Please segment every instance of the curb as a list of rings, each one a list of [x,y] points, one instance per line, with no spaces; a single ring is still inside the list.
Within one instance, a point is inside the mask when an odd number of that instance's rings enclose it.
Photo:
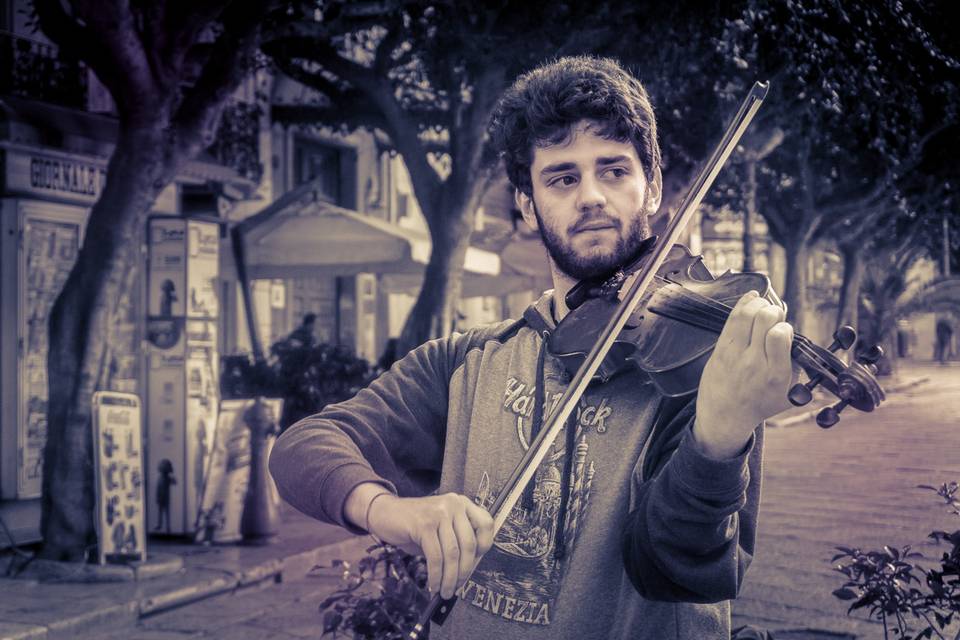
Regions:
[[[0,640],[54,640],[74,638],[83,633],[89,633],[98,629],[119,629],[126,625],[133,625],[140,619],[164,611],[189,605],[196,602],[230,592],[261,585],[303,579],[314,566],[325,559],[362,553],[372,544],[370,536],[362,535],[326,544],[301,552],[265,560],[238,571],[205,576],[194,582],[174,586],[168,591],[147,596],[134,597],[125,602],[113,603],[75,615],[43,623],[33,623],[0,621]]]
[[[183,558],[177,555],[166,553],[152,553],[146,561],[121,565],[109,564],[105,565],[62,562],[33,557],[16,575],[20,579],[36,580],[41,583],[97,583],[142,581],[179,573],[183,567]]]
[[[815,420],[817,414],[824,406],[818,406],[817,408],[798,414],[785,417],[781,419],[773,419],[767,420],[766,427],[784,427],[794,425],[803,422]],[[926,376],[892,385],[884,390],[887,395],[900,392],[930,382],[930,377]]]
[[[772,637],[776,640],[856,640],[857,636],[844,632],[839,632],[827,631],[815,628],[794,628],[792,629],[776,630],[771,632]]]
[[[267,560],[241,571],[207,579],[197,583],[141,599],[137,603],[138,618],[187,605],[228,592],[242,589],[268,582],[278,583],[302,579],[320,561],[321,557],[337,554],[347,555],[365,550],[371,543],[368,536],[363,535],[320,546],[313,549],[277,559]]]

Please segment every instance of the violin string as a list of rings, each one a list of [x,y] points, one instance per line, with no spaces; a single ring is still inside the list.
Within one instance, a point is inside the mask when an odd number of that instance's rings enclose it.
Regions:
[[[660,309],[661,315],[668,315],[676,319],[705,329],[717,333],[722,332],[723,322],[721,319],[711,315],[699,313],[695,306],[688,306],[685,300],[677,299],[675,303],[669,308],[669,313],[664,313],[668,309]],[[655,306],[651,305],[651,311],[658,312]]]
[[[707,314],[712,319],[719,322],[719,327],[715,329],[711,327],[702,326],[701,322],[686,322],[719,333],[733,308],[721,302],[690,290],[675,282],[661,276],[654,276],[660,283],[657,289],[667,297],[685,303],[691,303],[688,317],[699,319],[701,314]],[[835,376],[838,372],[833,364],[822,357],[807,338],[801,335],[794,334],[794,345],[801,354],[805,356],[825,372]],[[668,288],[668,284],[676,284],[676,288]],[[697,303],[703,306],[698,307]]]
[[[672,284],[676,285],[675,291],[679,294],[686,297],[697,300],[717,310],[722,313],[729,313],[733,307],[722,302],[722,301],[703,295],[683,286],[682,283],[677,282],[668,278],[662,278],[664,285]]]
[[[697,314],[721,311],[710,316],[720,324],[716,329],[702,327],[719,333],[733,308],[721,302],[689,290],[676,283],[661,277],[664,284],[660,286],[659,290],[669,297],[679,301],[699,303],[703,304],[707,309],[693,305],[690,314]],[[836,376],[834,365],[825,360],[816,350],[808,339],[802,335],[794,334],[794,343],[800,353],[813,361],[816,365]],[[668,289],[667,285],[672,283],[678,286],[674,289]],[[697,325],[696,321],[689,324]]]
[[[676,293],[681,297],[685,296],[692,299],[697,300],[721,314],[724,320],[732,309],[732,307],[712,298],[699,294],[684,287],[681,284],[661,276],[656,276],[655,279],[661,281],[660,290],[672,291],[665,288],[671,284],[676,285]]]
[[[702,295],[685,288],[681,285],[661,276],[654,276],[661,283],[656,289],[670,299],[679,302],[680,306],[689,303],[688,309],[684,309],[687,319],[677,318],[677,319],[719,334],[732,308],[732,307],[714,299]],[[809,359],[826,373],[837,375],[834,365],[823,358],[812,346],[808,339],[798,334],[794,334],[794,345],[800,353]],[[703,313],[714,322],[714,326],[706,326],[700,321]],[[676,284],[677,288],[668,288],[668,284]]]

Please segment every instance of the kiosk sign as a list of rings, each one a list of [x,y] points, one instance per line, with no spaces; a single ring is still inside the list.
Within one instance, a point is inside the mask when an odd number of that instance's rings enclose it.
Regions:
[[[96,392],[93,399],[93,414],[95,461],[97,494],[97,522],[99,557],[100,564],[146,560],[143,462],[142,458],[140,404],[137,395],[112,392]]]
[[[0,151],[0,178],[7,193],[38,195],[90,205],[97,201],[105,188],[106,180],[106,161],[96,157],[63,153],[38,153],[34,151],[4,144]]]

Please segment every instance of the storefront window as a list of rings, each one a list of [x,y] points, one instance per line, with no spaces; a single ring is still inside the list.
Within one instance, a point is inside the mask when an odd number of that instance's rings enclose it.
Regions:
[[[298,140],[296,144],[294,176],[295,182],[294,186],[298,186],[316,178],[320,177],[321,194],[330,202],[334,204],[342,204],[341,150],[335,147],[307,140]]]

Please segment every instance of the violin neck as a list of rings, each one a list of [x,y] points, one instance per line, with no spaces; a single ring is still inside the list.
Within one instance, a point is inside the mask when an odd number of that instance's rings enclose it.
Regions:
[[[672,291],[662,300],[656,300],[647,306],[648,310],[658,315],[692,326],[700,328],[718,335],[720,334],[732,310],[729,306],[718,301],[699,295],[681,287]],[[802,335],[794,334],[792,345],[804,347],[808,346],[809,340]],[[660,292],[667,293],[666,288],[660,288]]]

